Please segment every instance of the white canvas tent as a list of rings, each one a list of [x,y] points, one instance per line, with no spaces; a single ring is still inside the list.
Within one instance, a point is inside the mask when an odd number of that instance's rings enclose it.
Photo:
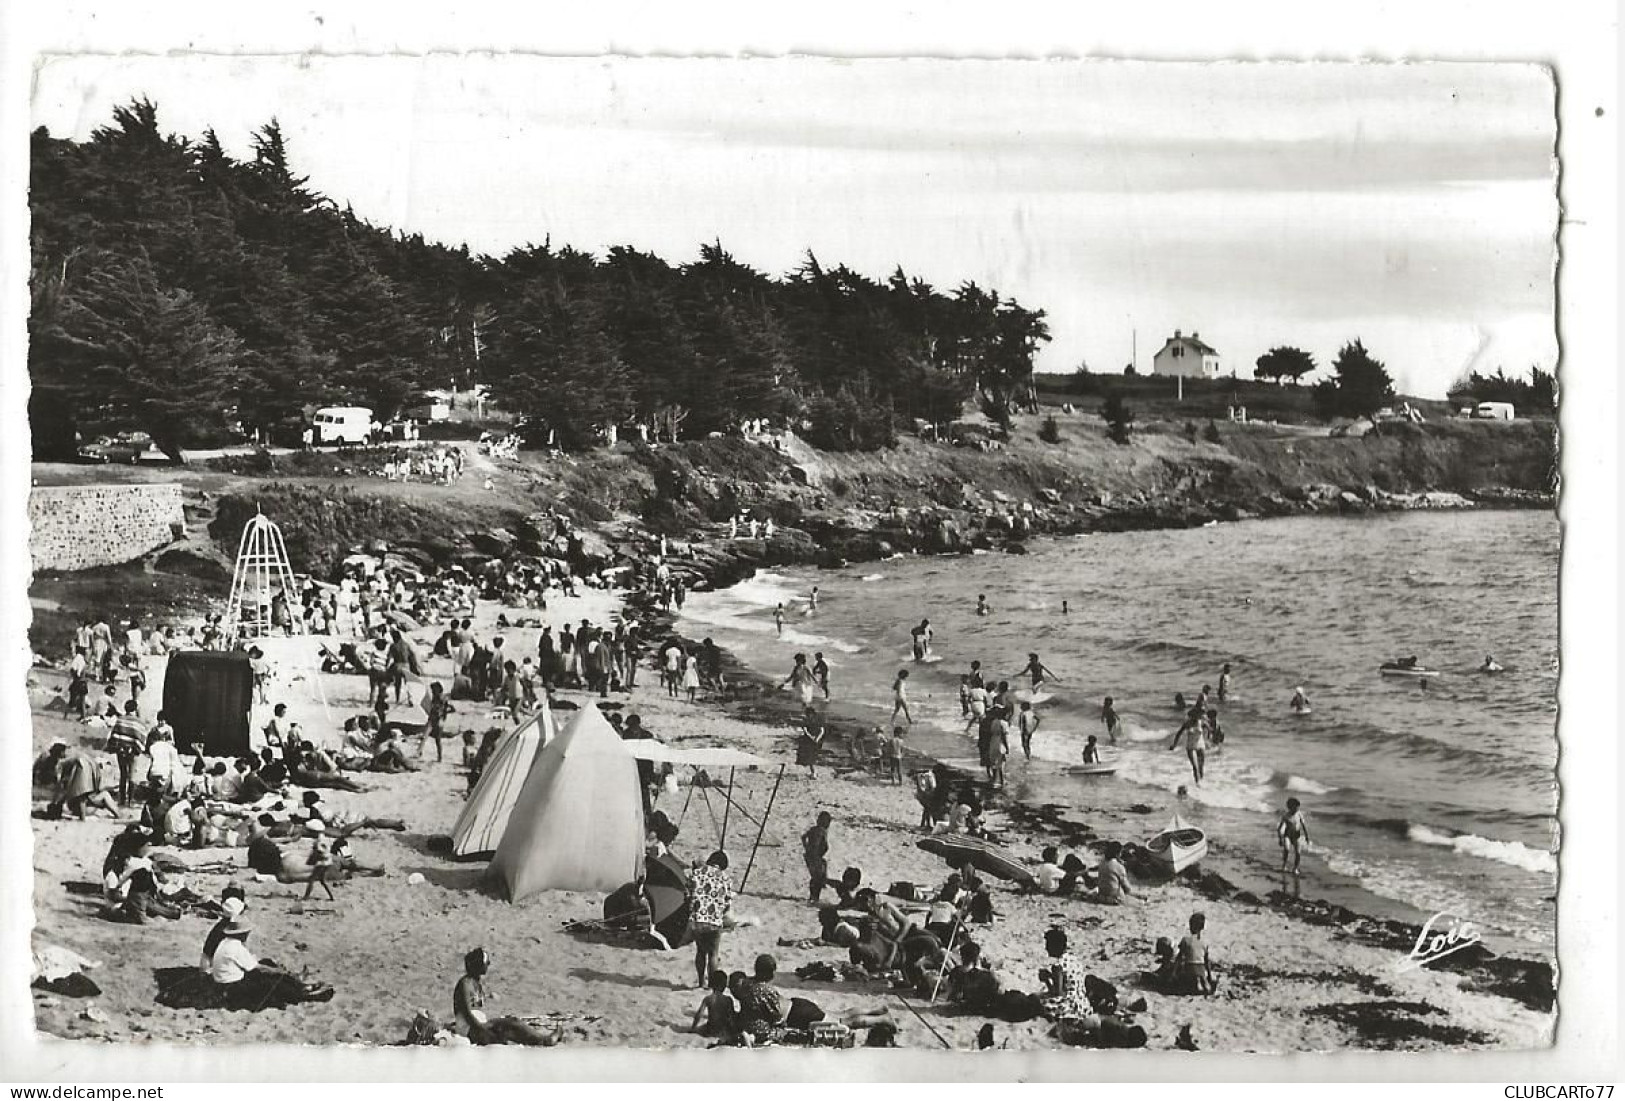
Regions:
[[[452,850],[459,857],[495,851],[504,834],[513,809],[540,750],[555,737],[556,730],[551,712],[544,698],[540,710],[502,737],[495,748],[454,827],[452,834]]]
[[[544,890],[613,890],[637,878],[644,861],[644,822],[636,761],[595,705],[589,703],[538,753],[513,806],[489,871],[503,882],[507,899],[516,903]]]

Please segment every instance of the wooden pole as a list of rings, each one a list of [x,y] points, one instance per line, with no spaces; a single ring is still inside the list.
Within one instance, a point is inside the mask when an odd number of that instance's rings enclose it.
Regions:
[[[944,951],[944,958],[943,963],[933,987],[930,1003],[934,1005],[939,991],[942,980],[945,975],[949,961],[949,957],[957,936],[963,924],[957,914],[950,936],[950,940]]]
[[[785,771],[786,767],[782,763],[760,824],[758,834],[754,844],[739,886],[738,893],[743,894],[747,882],[768,821]]]
[[[736,769],[730,766],[730,778],[727,795],[727,802],[725,807],[722,827],[718,845],[718,849],[726,851],[726,837],[728,830],[729,816],[732,808],[735,773]]]

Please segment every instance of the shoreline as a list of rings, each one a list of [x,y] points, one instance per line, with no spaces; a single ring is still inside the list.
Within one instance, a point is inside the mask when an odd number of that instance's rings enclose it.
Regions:
[[[1012,777],[1006,790],[996,791],[982,777],[919,749],[911,731],[905,759],[905,773],[941,766],[958,783],[973,789],[985,807],[1000,812],[1022,831],[1067,848],[1117,839],[1125,844],[1125,864],[1137,880],[1151,870],[1138,841],[1155,829],[1154,810],[1130,796],[1116,800],[1118,806],[1085,808],[1024,798],[1019,777]],[[1408,954],[1423,938],[1424,925],[1396,916],[1403,911],[1420,912],[1416,907],[1394,901],[1390,914],[1362,912],[1336,901],[1296,895],[1242,869],[1226,866],[1222,872],[1198,868],[1177,877],[1206,898],[1221,903],[1263,907],[1306,925],[1334,928],[1367,944]],[[1498,951],[1478,944],[1427,966],[1459,975],[1476,988],[1504,996],[1530,1009],[1545,1012],[1555,1007],[1555,957],[1539,958],[1534,947],[1517,942]],[[792,740],[799,729],[799,704],[781,691],[771,674],[748,665],[723,647],[724,676],[737,688],[728,699],[708,702],[747,723],[764,726]],[[827,738],[818,765],[833,770],[849,766],[846,748],[850,734],[880,724],[884,709],[837,701],[819,707],[831,736],[842,730],[846,736]],[[652,608],[642,613],[642,621],[660,626],[659,638],[675,637],[694,644],[700,642],[677,629],[680,617]],[[1137,820],[1145,827],[1137,836],[1122,832]],[[1095,818],[1094,825],[1076,818]]]

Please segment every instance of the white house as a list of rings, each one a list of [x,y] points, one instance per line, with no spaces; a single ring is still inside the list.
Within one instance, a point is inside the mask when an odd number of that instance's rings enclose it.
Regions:
[[[1200,340],[1196,331],[1186,337],[1179,329],[1153,357],[1153,375],[1170,377],[1177,376],[1212,379],[1219,377],[1220,367],[1219,356],[1215,349]]]

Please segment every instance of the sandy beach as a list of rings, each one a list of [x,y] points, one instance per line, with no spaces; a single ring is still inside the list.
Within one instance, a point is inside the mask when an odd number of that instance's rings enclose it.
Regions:
[[[241,848],[177,852],[191,866],[233,863],[239,871],[194,875],[194,890],[211,897],[234,878],[247,887],[256,951],[328,982],[338,990],[333,1001],[256,1014],[168,1009],[155,1004],[155,970],[194,962],[208,924],[197,916],[133,927],[103,921],[95,881],[115,822],[35,821],[35,944],[58,944],[104,964],[91,974],[104,993],[90,1001],[34,990],[38,1028],[57,1037],[116,1041],[398,1043],[419,1008],[449,1020],[450,994],[466,950],[482,945],[492,953],[496,1011],[557,1020],[570,1043],[646,1048],[703,1047],[708,1042],[686,1031],[700,994],[692,988],[691,950],[643,950],[565,932],[565,923],[601,917],[601,895],[557,891],[511,906],[484,885],[485,863],[458,863],[438,854],[430,839],[450,832],[467,786],[451,743],[445,763],[436,763],[431,746],[419,772],[393,775],[357,774],[370,791],[327,793],[330,806],[343,813],[405,819],[405,832],[364,831],[353,840],[358,858],[387,867],[386,876],[343,883],[336,902],[300,906],[302,887],[254,882]],[[1186,1024],[1200,1049],[1251,1052],[1312,1051],[1351,1047],[1532,1047],[1548,1042],[1555,1017],[1445,971],[1397,969],[1406,954],[1340,927],[1305,922],[1266,906],[1221,899],[1181,881],[1140,885],[1140,897],[1113,909],[1077,899],[1026,895],[995,883],[998,920],[973,933],[1007,987],[1037,991],[1046,928],[1064,927],[1087,970],[1117,985],[1127,1001],[1144,994],[1150,1049],[1169,1049]],[[775,953],[785,993],[812,999],[831,1014],[889,1007],[906,1047],[970,1049],[983,1018],[899,998],[880,981],[823,983],[798,979],[794,970],[813,961],[837,962],[845,954],[833,947],[783,947],[777,942],[818,936],[797,839],[821,810],[831,812],[831,874],[852,865],[880,890],[901,879],[934,889],[950,869],[916,847],[918,808],[909,785],[832,767],[847,756],[844,744],[831,737],[815,781],[792,764],[785,770],[748,884],[733,913],[745,923],[723,935],[721,963],[745,969],[759,952]],[[776,762],[792,763],[794,731],[751,707],[754,720],[712,705],[668,699],[656,683],[611,698],[670,744],[736,746]],[[656,802],[682,828],[673,851],[693,861],[721,845],[733,855],[737,883],[778,775],[777,768],[739,772],[723,838],[723,792],[681,784]],[[1157,936],[1177,936],[1200,909],[1221,984],[1213,997],[1175,997],[1138,989]],[[988,823],[1021,856],[1036,859],[1047,839],[1043,809],[995,806]],[[37,754],[55,737],[95,745],[96,731],[39,710],[56,674],[41,670],[32,731]],[[546,621],[609,621],[619,608],[616,595],[587,589],[580,598],[554,599]],[[340,718],[365,710],[364,678],[321,675],[329,714]],[[1059,1047],[1047,1021],[994,1025],[998,1043],[1015,1049]],[[482,601],[477,624],[482,636],[502,632],[519,652],[534,651],[537,628],[494,629],[498,608]],[[487,716],[471,706],[449,725],[484,729]],[[278,687],[292,697],[299,673],[278,669]],[[1098,835],[1141,840],[1124,826],[1101,824]],[[445,659],[433,659],[425,676],[450,681]],[[558,700],[585,703],[585,694],[562,691]],[[426,653],[434,635],[427,629],[415,636]],[[1092,866],[1096,853],[1075,849]]]

